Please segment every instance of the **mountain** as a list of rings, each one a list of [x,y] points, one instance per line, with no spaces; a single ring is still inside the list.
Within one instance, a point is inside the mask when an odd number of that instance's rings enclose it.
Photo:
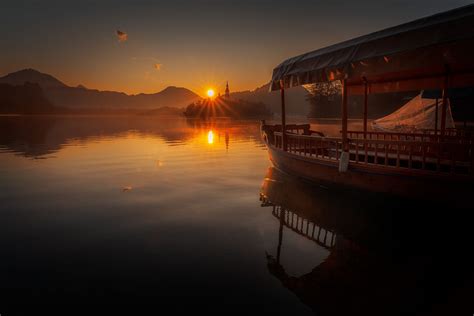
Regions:
[[[150,107],[149,104],[161,104],[160,107],[166,106],[169,107],[176,107],[180,108],[202,98],[190,90],[182,87],[169,86],[163,90],[158,93],[152,94],[140,94],[131,96],[134,103],[142,107]]]
[[[279,114],[281,110],[281,100],[280,91],[275,91],[269,92],[270,83],[269,83],[252,91],[249,90],[245,91],[231,93],[230,96],[235,99],[239,99],[257,103],[264,103],[273,113]],[[306,116],[310,110],[310,104],[306,99],[308,92],[303,86],[290,88],[285,90],[286,112],[290,115],[302,115]]]
[[[22,85],[28,82],[37,84],[44,89],[57,88],[63,88],[67,87],[66,85],[57,79],[50,75],[42,73],[33,69],[25,69],[12,73],[0,78],[0,83],[4,83],[12,85]]]
[[[2,83],[0,83],[0,113],[8,114],[37,114],[52,113],[58,111],[45,96],[41,87],[37,84],[31,83],[27,83],[20,85],[13,85]]]
[[[141,110],[152,109],[167,106],[181,108],[199,99],[198,95],[188,89],[177,87],[168,87],[161,91],[153,94],[148,94],[128,95],[124,93],[112,91],[101,91],[87,88],[81,85],[75,87],[71,87],[50,75],[31,69],[27,69],[12,73],[0,78],[0,83],[4,83],[16,86],[26,83],[34,83],[38,85],[42,88],[47,99],[55,106],[73,110],[107,111],[114,110]]]
[[[88,112],[133,111],[146,111],[163,107],[178,108],[183,108],[201,99],[201,97],[186,88],[170,86],[159,92],[151,94],[128,95],[124,93],[112,91],[103,91],[87,88],[81,84],[75,87],[69,86],[52,76],[33,69],[23,69],[0,78],[0,82],[14,86],[21,86],[28,82],[40,86],[45,98],[54,106],[63,108],[67,111]],[[256,103],[263,103],[274,113],[280,113],[280,91],[269,92],[269,83],[252,91],[251,90],[231,93],[231,98]],[[294,87],[286,90],[287,114],[292,115],[308,115],[310,108],[309,103],[305,100],[308,93],[303,87]]]

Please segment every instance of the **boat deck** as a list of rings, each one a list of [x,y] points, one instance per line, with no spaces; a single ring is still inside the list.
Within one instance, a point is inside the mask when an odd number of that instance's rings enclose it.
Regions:
[[[349,165],[368,166],[396,170],[407,170],[434,173],[466,175],[473,175],[474,170],[473,151],[473,137],[469,135],[448,135],[442,136],[429,134],[373,132],[367,133],[364,138],[362,132],[354,132],[348,131],[349,136],[346,150],[349,154]],[[292,125],[286,134],[286,151],[289,153],[318,160],[338,162],[343,149],[342,138],[324,136],[320,133],[309,130],[309,125]],[[268,144],[283,150],[281,128],[272,128],[266,131],[266,140]]]

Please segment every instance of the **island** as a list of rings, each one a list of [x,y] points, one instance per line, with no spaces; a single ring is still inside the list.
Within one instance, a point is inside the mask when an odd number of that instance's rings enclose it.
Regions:
[[[229,86],[227,82],[226,85],[225,93],[214,98],[214,90],[208,90],[207,92],[208,98],[203,98],[192,103],[187,106],[183,114],[189,118],[201,118],[228,117],[238,119],[248,118],[255,119],[263,119],[272,117],[273,113],[264,102],[255,102],[233,98],[230,95]]]

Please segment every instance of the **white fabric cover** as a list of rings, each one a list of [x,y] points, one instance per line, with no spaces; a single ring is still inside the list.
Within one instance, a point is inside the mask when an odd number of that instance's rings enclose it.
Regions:
[[[431,130],[435,130],[436,106],[436,100],[422,98],[422,92],[396,111],[386,116],[372,122],[372,127],[376,130],[395,132],[412,132],[430,129]],[[455,128],[454,123],[449,102],[448,103],[446,114],[446,128]],[[441,127],[442,107],[442,100],[439,100],[438,105],[438,131]]]

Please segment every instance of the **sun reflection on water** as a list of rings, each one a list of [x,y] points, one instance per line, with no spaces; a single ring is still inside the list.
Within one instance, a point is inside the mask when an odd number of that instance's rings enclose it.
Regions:
[[[208,144],[213,144],[214,142],[214,135],[212,130],[209,130],[207,137],[208,141]]]

